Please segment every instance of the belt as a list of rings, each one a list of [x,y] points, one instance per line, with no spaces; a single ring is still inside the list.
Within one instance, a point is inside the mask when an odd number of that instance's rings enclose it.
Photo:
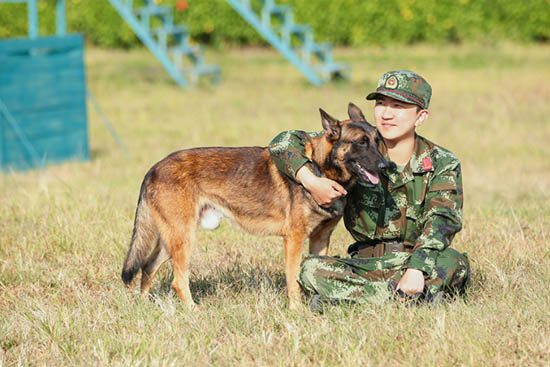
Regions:
[[[348,247],[348,254],[353,257],[380,257],[390,253],[397,252],[406,252],[411,253],[413,249],[413,246],[408,245],[403,242],[395,241],[378,241],[374,241],[362,242],[356,242]]]

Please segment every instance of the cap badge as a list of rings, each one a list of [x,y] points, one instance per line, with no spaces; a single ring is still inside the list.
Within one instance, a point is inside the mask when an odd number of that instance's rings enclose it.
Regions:
[[[431,157],[426,157],[422,159],[422,164],[425,171],[431,170],[433,168],[432,166],[432,162],[430,158]]]
[[[385,85],[384,87],[388,89],[396,89],[398,86],[398,82],[397,78],[393,75],[386,80]]]

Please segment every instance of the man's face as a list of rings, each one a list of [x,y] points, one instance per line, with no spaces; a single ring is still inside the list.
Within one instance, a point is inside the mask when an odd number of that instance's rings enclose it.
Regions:
[[[428,110],[419,110],[416,105],[403,102],[397,100],[386,96],[379,96],[376,101],[374,112],[374,118],[376,126],[378,130],[386,142],[398,142],[404,139],[414,136],[414,132],[416,127],[421,125],[427,116]]]

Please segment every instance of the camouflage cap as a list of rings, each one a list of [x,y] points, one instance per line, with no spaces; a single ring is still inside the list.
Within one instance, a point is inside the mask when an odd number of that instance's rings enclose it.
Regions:
[[[404,70],[386,72],[379,80],[376,91],[369,94],[366,98],[368,100],[376,99],[378,95],[382,95],[390,97],[400,101],[417,105],[423,109],[428,109],[432,92],[431,87],[426,80],[419,75],[413,72]]]

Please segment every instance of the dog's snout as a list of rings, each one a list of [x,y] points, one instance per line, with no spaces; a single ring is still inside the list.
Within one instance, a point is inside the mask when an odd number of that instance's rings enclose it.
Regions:
[[[388,163],[386,162],[380,162],[378,163],[378,167],[380,170],[384,170],[388,168]]]
[[[378,163],[378,168],[381,170],[392,170],[396,168],[396,166],[394,162],[389,161],[383,161]]]

